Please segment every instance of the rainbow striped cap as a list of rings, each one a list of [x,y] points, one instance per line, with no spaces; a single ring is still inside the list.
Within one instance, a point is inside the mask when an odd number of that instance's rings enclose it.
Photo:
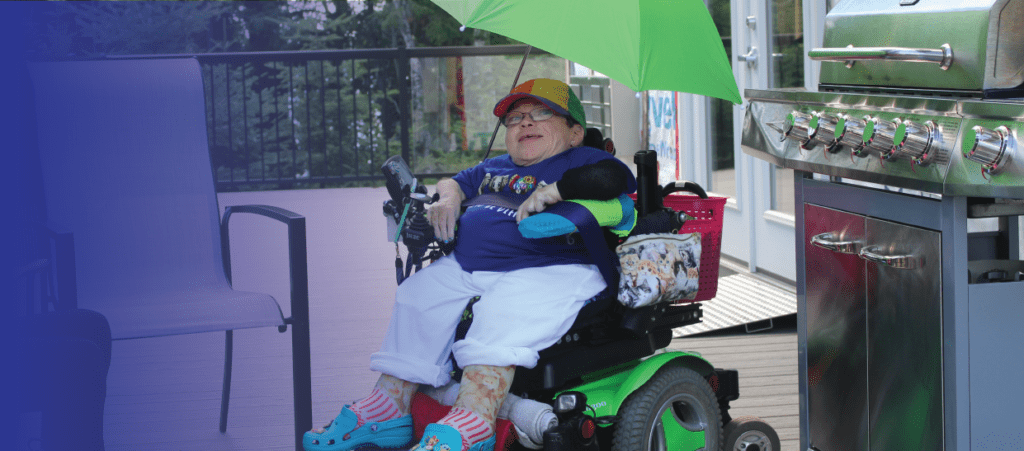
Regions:
[[[532,79],[517,86],[496,104],[493,112],[495,116],[500,117],[504,116],[515,101],[525,98],[532,98],[539,101],[560,115],[571,117],[586,129],[586,122],[584,109],[580,101],[570,87],[561,81],[550,79]]]

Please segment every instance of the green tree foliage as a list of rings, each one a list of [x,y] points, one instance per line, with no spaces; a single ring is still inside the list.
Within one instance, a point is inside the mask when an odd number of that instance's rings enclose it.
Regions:
[[[460,30],[460,24],[452,17],[430,0],[391,0],[389,6],[404,3],[409,4],[412,13],[409,19],[409,23],[413,33],[416,37],[418,46],[425,47],[464,46],[483,45],[513,45],[522,43],[503,36],[482,30],[469,29],[465,30]]]
[[[403,83],[410,84],[414,154],[411,162],[419,170],[456,172],[469,157],[449,154],[451,137],[442,118],[424,114],[423,59],[404,60],[405,70],[393,59],[333,60],[224,63],[202,63],[207,95],[208,132],[217,180],[291,180],[267,187],[310,186],[302,180],[344,176],[376,176],[382,160],[401,151],[399,94]],[[34,57],[41,60],[98,59],[116,55],[201,54],[232,52],[301,51],[518,44],[504,37],[479,30],[461,30],[456,20],[428,0],[317,1],[129,2],[46,2],[37,4],[32,17],[36,39],[31,43]],[[444,60],[427,65],[445,70]],[[445,79],[443,74],[433,76],[435,85]],[[517,65],[500,61],[497,68]],[[407,80],[402,79],[403,70],[410,72]],[[471,135],[474,145],[483,139]],[[493,102],[493,95],[487,92],[487,102]],[[481,118],[471,118],[476,128]]]
[[[218,2],[193,2],[178,4],[174,2],[47,2],[36,4],[32,15],[36,38],[32,43],[33,54],[42,59],[92,59],[112,54],[126,55],[135,54],[197,53],[233,51],[244,45],[238,37],[238,17],[234,15],[237,5]]]

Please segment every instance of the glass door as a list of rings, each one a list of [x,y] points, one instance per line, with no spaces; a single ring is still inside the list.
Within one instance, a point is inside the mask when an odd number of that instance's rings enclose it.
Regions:
[[[778,167],[742,153],[739,143],[745,104],[733,110],[733,148],[735,181],[735,203],[730,202],[731,214],[726,220],[735,224],[724,236],[739,244],[728,249],[723,243],[723,252],[746,263],[749,270],[767,273],[791,281],[795,280],[793,171]],[[733,65],[740,89],[769,89],[806,87],[805,66],[804,2],[800,0],[748,0],[733,3],[731,13]]]
[[[797,88],[805,86],[804,67],[804,42],[802,9],[799,0],[772,0],[769,7],[771,56],[769,78],[769,87],[774,88]],[[791,217],[794,215],[793,171],[791,170],[771,165],[771,182],[770,203],[771,211]]]
[[[707,159],[708,167],[708,190],[733,199],[736,197],[736,178],[735,169],[733,104],[725,100],[714,98],[707,98],[708,122],[710,135]],[[719,33],[722,37],[725,50],[729,59],[733,60],[732,38],[731,34],[732,24],[730,0],[710,0],[708,6]]]
[[[795,280],[793,171],[777,167],[743,153],[739,144],[746,105],[734,105],[727,101],[684,94],[679,96],[679,171],[682,178],[699,182],[711,193],[729,198],[725,214],[722,248],[723,256],[747,266],[752,271],[766,272],[791,281]],[[817,64],[806,60],[805,43],[820,42],[820,31],[824,26],[824,11],[828,7],[814,0],[705,0],[733,67],[733,72],[741,93],[746,89],[801,88],[817,89]],[[805,28],[815,28],[815,33],[804,33]]]
[[[725,211],[722,250],[723,255],[742,262],[750,260],[750,243],[748,230],[749,214],[744,210],[750,208],[744,193],[747,186],[747,158],[738,150],[742,112],[738,107],[727,101],[713,98],[703,98],[707,114],[707,146],[693,151],[707,153],[694,160],[704,163],[706,184],[709,192],[729,198]],[[739,68],[743,63],[737,62],[745,53],[736,42],[744,32],[743,26],[738,26],[736,17],[744,9],[744,5],[734,4],[728,0],[707,0],[709,11],[723,40],[723,44],[736,73],[741,96],[745,87],[738,76]]]

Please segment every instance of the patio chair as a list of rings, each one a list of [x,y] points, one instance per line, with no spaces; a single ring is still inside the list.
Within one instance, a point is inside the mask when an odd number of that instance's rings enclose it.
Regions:
[[[31,64],[29,69],[34,87],[39,149],[48,224],[60,254],[57,258],[61,305],[94,310],[107,317],[114,340],[221,331],[227,331],[220,431],[225,432],[230,389],[233,329],[275,326],[282,332],[291,326],[296,445],[300,450],[302,433],[312,427],[309,327],[305,217],[279,208],[257,205],[229,207],[219,216],[208,142],[202,73],[195,59],[157,59],[46,63]],[[232,290],[227,223],[233,213],[253,213],[286,223],[289,248],[291,292],[290,317],[285,317],[277,301],[271,295]]]

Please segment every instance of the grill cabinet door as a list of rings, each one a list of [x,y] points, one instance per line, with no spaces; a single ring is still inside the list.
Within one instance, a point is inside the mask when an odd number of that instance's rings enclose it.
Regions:
[[[806,266],[808,414],[810,445],[819,451],[864,451],[868,450],[867,369],[867,353],[864,261],[859,258],[857,243],[863,242],[865,217],[808,204],[805,208],[805,235],[809,241],[805,246]],[[826,249],[830,242],[836,249]]]
[[[867,288],[868,366],[871,450],[943,450],[941,298],[941,236],[939,232],[868,218],[866,224],[866,238],[862,256],[888,257],[888,262],[876,262],[867,257],[866,272]]]

